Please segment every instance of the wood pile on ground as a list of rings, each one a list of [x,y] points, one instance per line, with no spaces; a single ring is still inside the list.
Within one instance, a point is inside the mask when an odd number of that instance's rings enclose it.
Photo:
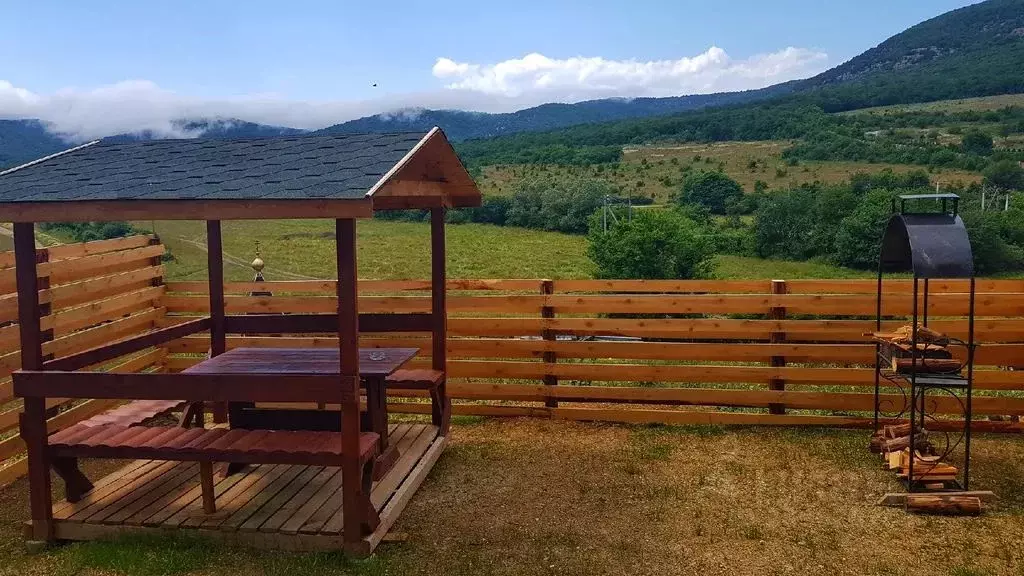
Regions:
[[[904,508],[908,511],[925,514],[966,515],[979,515],[982,510],[981,499],[974,495],[965,495],[942,492],[950,485],[955,484],[959,470],[954,466],[942,461],[928,437],[928,431],[924,429],[914,429],[914,457],[913,482],[922,485],[925,490],[934,493],[909,494],[903,500]],[[910,463],[911,423],[902,423],[895,425],[887,425],[873,434],[870,441],[870,450],[881,455],[885,467],[895,472],[900,480],[909,484],[911,479]]]

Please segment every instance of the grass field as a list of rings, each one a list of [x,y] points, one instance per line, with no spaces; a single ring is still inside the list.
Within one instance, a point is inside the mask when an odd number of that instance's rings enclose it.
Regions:
[[[804,183],[822,182],[833,183],[844,181],[857,172],[876,173],[888,169],[898,173],[921,169],[919,166],[849,162],[801,162],[795,166],[789,166],[780,155],[791,143],[783,141],[759,141],[684,145],[669,147],[642,147],[625,149],[623,160],[617,168],[594,166],[577,167],[537,166],[494,166],[485,168],[479,184],[484,194],[512,194],[516,180],[525,177],[533,178],[545,175],[600,178],[612,182],[624,191],[651,198],[658,202],[665,202],[679,189],[687,166],[694,170],[713,170],[720,167],[749,192],[754,190],[756,180],[762,181],[771,189],[789,188]],[[981,175],[963,171],[945,170],[931,174],[933,180],[940,183],[971,182],[980,181]]]
[[[902,104],[861,109],[841,113],[845,114],[872,113],[886,113],[908,111],[942,111],[949,112],[972,111],[984,111],[997,110],[1012,106],[1024,106],[1024,94],[1008,94],[992,96],[949,100],[912,104]]]
[[[593,276],[594,266],[586,255],[587,241],[585,237],[517,228],[470,224],[447,226],[449,276],[453,278],[587,278]],[[266,265],[264,273],[267,280],[287,280],[335,277],[333,229],[331,221],[236,221],[224,223],[225,271],[229,280],[249,280],[253,273],[249,264],[253,258],[257,239]],[[366,221],[358,224],[360,277],[370,279],[394,279],[425,278],[429,276],[429,228],[425,223]],[[798,262],[769,260],[729,255],[717,255],[715,277],[726,279],[755,278],[837,278],[870,276],[869,272],[856,271],[818,262]],[[205,226],[199,221],[167,221],[151,223],[137,222],[137,226],[155,229],[174,256],[174,260],[166,263],[169,280],[201,279],[206,277]]]
[[[1024,444],[1017,436],[976,435],[973,449],[972,486],[994,490],[1000,500],[980,518],[948,518],[910,515],[901,510],[873,506],[882,493],[899,489],[895,479],[866,448],[867,432],[811,429],[617,426],[534,420],[485,420],[462,418],[454,425],[449,446],[392,531],[407,536],[406,542],[384,544],[369,561],[351,562],[336,554],[303,554],[242,549],[169,538],[64,545],[35,556],[24,555],[20,523],[28,513],[25,479],[0,492],[0,575],[106,576],[369,575],[505,576],[564,575],[758,575],[809,574],[830,575],[975,576],[1018,575],[1024,573]]]
[[[471,224],[447,227],[448,257],[448,276],[455,278],[586,278],[592,274],[593,265],[586,256],[587,238],[518,228]],[[226,276],[232,280],[251,279],[253,272],[249,265],[254,255],[257,240],[266,266],[264,273],[268,280],[283,280],[336,277],[333,222],[325,220],[233,221],[223,223]],[[429,228],[428,224],[367,220],[357,225],[359,248],[358,256],[360,277],[370,279],[401,279],[430,277]],[[173,254],[175,260],[167,263],[168,278],[178,280],[204,278],[206,274],[205,227],[202,222],[182,221],[138,222],[137,226],[155,230]]]

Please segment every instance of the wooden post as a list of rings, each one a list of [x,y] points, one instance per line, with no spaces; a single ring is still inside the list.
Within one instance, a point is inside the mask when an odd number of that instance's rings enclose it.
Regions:
[[[554,284],[553,280],[547,279],[541,281],[541,294],[546,296],[554,293]],[[557,340],[554,331],[545,325],[542,331],[542,339],[547,342],[553,342]],[[542,360],[546,365],[557,362],[557,354],[553,351],[544,351]],[[553,319],[555,315],[553,307],[545,304],[541,310],[541,315],[543,319]],[[545,374],[543,381],[546,386],[558,386],[558,376],[551,374]],[[557,398],[547,398],[544,405],[549,408],[557,408],[559,404]]]
[[[20,418],[20,433],[26,445],[28,456],[28,472],[30,487],[31,530],[33,539],[46,542],[54,540],[50,469],[51,465],[47,448],[46,409],[44,396],[24,399],[24,410]],[[22,368],[26,370],[40,370],[43,364],[42,337],[40,327],[37,264],[33,223],[15,222],[14,227],[16,278],[18,294],[18,315]]]
[[[212,358],[226,352],[223,256],[221,225],[220,220],[211,220],[206,222],[207,228],[208,272],[208,286],[211,324],[210,335],[210,354]],[[213,422],[222,423],[228,421],[228,404],[219,402],[213,408]]]
[[[354,219],[337,219],[336,223],[338,331],[340,356],[340,383],[342,387],[341,426],[343,449],[342,478],[344,527],[343,538],[347,547],[353,548],[358,546],[362,539],[362,527],[366,512],[362,507],[362,481],[359,463],[359,441],[360,429],[359,396],[358,311],[357,265],[356,248],[356,228]]]
[[[787,293],[787,288],[785,280],[771,280],[771,295],[783,295]],[[786,308],[783,306],[772,306],[769,313],[769,318],[773,320],[784,320],[786,317]],[[769,390],[785,391],[785,386],[784,379],[775,377],[769,379]],[[786,338],[784,331],[773,329],[770,335],[770,343],[776,344],[785,342]],[[770,367],[782,367],[786,365],[785,357],[780,355],[770,357]],[[769,414],[785,414],[786,410],[784,404],[779,403],[775,404],[769,404]]]
[[[451,408],[446,389],[447,369],[447,337],[446,328],[447,322],[446,299],[446,257],[445,208],[431,208],[431,310],[432,332],[432,368],[445,373],[445,378],[438,387],[436,397],[432,399],[432,423],[440,428],[440,435],[447,435]]]

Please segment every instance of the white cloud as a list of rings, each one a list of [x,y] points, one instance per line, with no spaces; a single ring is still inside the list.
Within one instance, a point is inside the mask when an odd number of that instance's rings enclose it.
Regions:
[[[790,47],[774,53],[758,55],[742,60],[734,60],[722,49],[714,46],[699,55],[672,60],[643,61],[631,60],[609,60],[599,57],[575,57],[564,59],[553,59],[537,53],[488,65],[456,62],[447,58],[439,58],[433,68],[434,76],[449,82],[446,86],[449,90],[479,92],[483,94],[514,98],[539,96],[548,101],[567,101],[611,97],[668,96],[750,89],[807,76],[822,70],[827,62],[825,53]]]
[[[659,61],[607,60],[601,57],[554,59],[536,53],[492,64],[458,62],[447,58],[438,58],[431,71],[444,85],[430,91],[386,96],[372,100],[299,101],[274,94],[256,94],[220,99],[201,99],[173,92],[146,80],[131,80],[89,89],[69,88],[42,95],[0,79],[0,118],[38,118],[47,123],[51,130],[75,141],[122,133],[146,131],[169,137],[189,137],[173,124],[176,119],[233,118],[269,124],[314,129],[369,115],[385,113],[407,113],[411,109],[456,109],[487,112],[508,112],[548,102],[569,102],[610,97],[670,96],[756,88],[813,74],[824,68],[828,58],[822,53],[795,48],[733,61],[723,49],[713,47],[693,57]]]

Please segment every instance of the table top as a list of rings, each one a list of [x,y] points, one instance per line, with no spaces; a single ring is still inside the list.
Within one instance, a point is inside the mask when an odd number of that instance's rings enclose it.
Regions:
[[[338,348],[235,348],[215,357],[206,359],[184,371],[193,374],[340,374],[340,352]],[[359,348],[359,367],[360,377],[388,376],[419,353],[417,348]]]

